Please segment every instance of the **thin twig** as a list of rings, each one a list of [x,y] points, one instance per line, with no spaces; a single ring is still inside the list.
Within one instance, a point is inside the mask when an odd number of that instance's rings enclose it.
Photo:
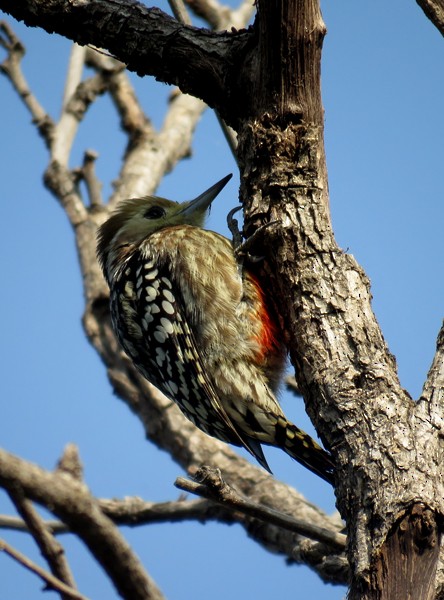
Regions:
[[[103,75],[108,81],[108,89],[112,100],[116,108],[121,121],[121,127],[129,136],[130,144],[136,144],[141,141],[151,139],[155,137],[155,131],[151,123],[138,100],[137,96],[126,71],[123,63],[92,48],[87,48],[86,60],[87,64]]]
[[[42,568],[20,552],[1,539],[0,540],[0,551],[4,552],[19,563],[24,567],[37,575],[49,586],[53,589],[59,591],[75,600],[88,600],[88,598],[64,583]]]
[[[195,474],[197,482],[181,477],[177,478],[175,482],[176,487],[220,503],[233,509],[296,533],[324,543],[338,550],[344,550],[346,545],[346,535],[311,524],[262,505],[253,502],[243,497],[223,480],[218,469],[212,469],[208,467],[203,467]]]
[[[8,56],[0,66],[0,70],[8,77],[17,93],[27,107],[39,132],[53,155],[56,146],[55,154],[67,162],[72,141],[69,136],[65,138],[63,128],[59,122],[57,126],[44,110],[32,92],[21,69],[21,62],[25,52],[25,47],[14,33],[7,23],[3,22],[0,25],[0,45],[7,50]],[[52,161],[47,173],[47,182],[49,189],[55,193],[63,205],[71,222],[74,226],[87,217],[86,212],[78,193],[71,172],[57,161]],[[58,176],[54,177],[57,171]]]
[[[121,500],[111,499],[102,499],[98,500],[99,505],[104,514],[110,518],[115,524],[133,527],[154,523],[196,521],[203,523],[214,519],[219,522],[232,523],[237,520],[231,511],[224,511],[219,504],[212,501],[202,499],[194,500],[182,500],[157,503],[145,501],[137,497],[127,497]],[[9,529],[19,531],[28,532],[29,530],[26,524],[21,518],[4,515],[0,515],[0,529]],[[63,522],[52,520],[43,522],[49,531],[55,534],[69,533],[69,529]]]
[[[293,375],[290,375],[285,378],[285,383],[287,390],[292,392],[295,395],[299,397],[302,396],[300,389],[300,388],[296,379]]]
[[[198,16],[205,20],[213,29],[219,29],[221,26],[221,21],[225,21],[229,20],[230,9],[227,7],[223,7],[215,0],[186,0],[186,3],[191,10]]]
[[[237,9],[233,9],[231,12],[231,16],[232,22],[234,27],[238,28],[245,28],[251,19],[255,11],[255,3],[250,0],[244,0]]]
[[[237,136],[234,130],[228,126],[217,111],[215,111],[216,117],[235,160],[237,161]],[[171,8],[176,19],[180,22],[186,25],[191,25],[192,23],[183,1],[184,0],[168,0]],[[220,7],[213,6],[211,13],[214,17],[214,10],[218,16],[218,21],[211,20],[210,22],[215,30],[221,22],[221,14],[222,8]],[[224,14],[223,19],[228,22],[230,20],[228,15]]]
[[[69,159],[73,143],[79,126],[91,104],[101,95],[107,91],[109,83],[107,79],[100,72],[91,77],[79,82],[71,96],[64,101],[63,111],[60,119],[56,125],[51,148],[51,155],[53,160],[58,162],[61,166],[68,166]]]
[[[92,150],[87,150],[84,154],[84,158],[82,170],[82,174],[87,188],[91,207],[101,207],[103,204],[103,200],[101,192],[101,184],[95,173],[95,162],[98,156],[96,152]]]
[[[0,66],[0,71],[7,76],[18,95],[29,111],[35,124],[48,147],[50,146],[53,137],[55,125],[50,116],[48,115],[31,90],[21,68],[21,62],[25,54],[25,47],[6,22],[0,22],[0,44],[7,52],[7,57]]]
[[[234,129],[227,125],[218,112],[219,111],[215,111],[216,116],[219,124],[234,158],[237,163],[237,135]]]
[[[82,79],[85,59],[86,48],[75,43],[72,43],[69,64],[64,90],[62,104],[62,110],[65,110],[67,105],[77,88]]]
[[[444,34],[444,6],[442,0],[416,0],[418,5],[422,8],[425,14],[430,20],[438,29],[443,36]]]
[[[191,25],[192,23],[191,19],[185,7],[183,0],[168,0],[169,4],[174,15],[177,20],[187,25]]]
[[[53,513],[68,524],[72,532],[78,535],[87,546],[95,558],[102,566],[123,598],[134,600],[163,600],[163,596],[152,579],[145,570],[139,559],[113,522],[103,514],[96,499],[91,495],[85,484],[62,472],[48,472],[35,465],[1,450],[0,451],[0,481],[3,487],[8,490],[20,487],[28,498],[50,508]]]
[[[16,487],[8,489],[8,493],[17,510],[22,517],[48,564],[53,575],[68,586],[73,589],[77,587],[65,556],[64,550],[61,545],[53,536],[43,520],[34,508],[31,502],[23,494],[22,490]],[[62,591],[62,599],[66,600],[68,596]]]
[[[63,208],[70,222],[74,228],[87,220],[88,214],[79,192],[76,174],[66,166],[61,165],[58,161],[51,161],[44,174],[44,182],[46,186],[55,196]]]
[[[67,166],[72,146],[79,124],[79,119],[75,112],[67,108],[79,85],[81,83],[85,58],[85,48],[73,43],[71,51],[65,85],[62,106],[62,110],[60,118],[56,125],[55,134],[51,150],[52,159],[62,165]]]
[[[23,519],[14,516],[6,515],[0,515],[0,529],[5,530],[9,530],[29,533],[29,529]],[[60,521],[56,520],[45,520],[44,523],[46,528],[53,534],[68,533],[69,529],[65,524]]]
[[[83,467],[78,448],[74,443],[68,443],[65,447],[62,455],[57,464],[56,468],[56,472],[69,474],[73,478],[79,481],[83,481]]]

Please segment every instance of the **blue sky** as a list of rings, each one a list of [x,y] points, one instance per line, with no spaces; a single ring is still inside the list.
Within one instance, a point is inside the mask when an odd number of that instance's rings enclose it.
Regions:
[[[435,340],[444,314],[442,154],[443,40],[413,0],[374,0],[365,2],[325,0],[321,5],[328,31],[324,46],[323,83],[326,143],[333,224],[339,244],[355,256],[371,279],[375,311],[391,350],[397,357],[401,382],[415,398],[419,394],[434,352]],[[83,299],[72,233],[61,209],[41,184],[48,156],[22,105],[18,102],[7,79],[0,78],[1,131],[0,154],[2,176],[0,214],[3,227],[0,242],[3,291],[0,297],[1,406],[0,443],[3,448],[52,469],[67,441],[78,444],[85,467],[85,477],[93,492],[102,498],[135,495],[158,502],[179,496],[172,483],[181,470],[145,440],[141,425],[121,401],[113,395],[101,363],[85,339],[81,327]],[[342,599],[345,588],[325,586],[305,567],[287,566],[282,557],[269,554],[248,539],[239,526],[165,524],[124,531],[155,580],[169,599],[207,599],[210,585],[212,599],[253,597],[259,600],[282,596],[297,588],[301,597]],[[212,114],[208,110],[198,128],[191,159],[185,160],[162,182],[158,193],[181,201],[195,196],[227,173],[236,173],[211,213],[209,227],[225,233],[226,206],[237,204],[237,170]],[[66,40],[8,20],[28,48],[23,68],[43,106],[55,117],[59,115],[64,73],[70,47]],[[101,99],[84,121],[70,165],[79,165],[84,149],[93,148],[99,152],[97,168],[107,194],[117,174],[125,143],[109,101]],[[281,453],[267,450],[273,471],[278,478],[296,486],[308,499],[333,512],[335,499],[327,486]],[[91,598],[114,599],[116,594],[79,542],[64,536],[69,559],[81,591]],[[0,554],[0,600],[32,600],[42,597],[40,581]],[[161,123],[169,87],[134,77],[141,100],[156,125]],[[305,430],[312,431],[300,400],[284,395],[282,400],[286,413]],[[32,541],[22,534],[7,533],[3,536],[20,550],[39,560]],[[6,496],[0,491],[0,512],[11,512]],[[166,0],[156,4],[166,10]]]

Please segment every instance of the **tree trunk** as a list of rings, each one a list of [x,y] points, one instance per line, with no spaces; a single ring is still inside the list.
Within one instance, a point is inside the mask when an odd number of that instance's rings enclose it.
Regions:
[[[427,403],[415,404],[399,383],[395,360],[388,350],[371,307],[369,282],[359,266],[335,244],[329,215],[320,84],[321,47],[325,30],[317,1],[303,0],[259,1],[256,28],[258,40],[254,51],[259,58],[247,75],[252,93],[247,118],[241,118],[239,129],[239,158],[247,231],[253,231],[257,225],[276,220],[279,224],[264,230],[252,253],[266,258],[262,273],[268,289],[278,290],[274,298],[308,410],[324,442],[336,453],[338,470],[337,487],[338,506],[347,524],[349,542],[348,551],[352,574],[350,599],[435,598],[443,505],[442,472],[442,446],[433,423],[437,415],[422,419]]]

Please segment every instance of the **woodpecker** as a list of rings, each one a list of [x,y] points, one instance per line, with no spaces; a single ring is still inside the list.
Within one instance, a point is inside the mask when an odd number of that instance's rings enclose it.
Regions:
[[[265,469],[270,470],[260,444],[277,446],[328,482],[333,483],[333,463],[331,457],[307,434],[287,420],[276,398],[286,361],[286,351],[279,338],[279,330],[267,304],[267,297],[253,273],[247,268],[238,264],[232,243],[217,233],[203,229],[206,213],[213,200],[230,179],[228,175],[192,201],[180,203],[152,196],[122,201],[98,231],[97,255],[110,289],[110,304],[113,327],[120,344],[141,374],[179,407],[188,419],[205,433],[218,439],[247,449]]]

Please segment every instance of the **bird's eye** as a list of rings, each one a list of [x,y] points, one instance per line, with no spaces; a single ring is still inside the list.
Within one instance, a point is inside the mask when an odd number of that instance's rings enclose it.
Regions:
[[[146,210],[146,211],[143,216],[147,219],[158,219],[165,216],[166,212],[165,211],[162,207],[158,206],[153,206]]]

